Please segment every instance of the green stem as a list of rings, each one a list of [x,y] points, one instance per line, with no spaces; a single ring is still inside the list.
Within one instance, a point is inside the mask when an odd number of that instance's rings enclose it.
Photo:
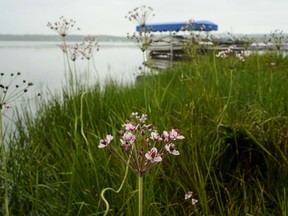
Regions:
[[[216,60],[215,53],[213,53],[213,63],[215,74],[216,85],[217,89],[219,85],[218,75],[218,72],[216,64]]]
[[[98,83],[99,81],[99,74],[97,69],[96,66],[93,55],[92,53],[92,58],[91,58],[93,65],[93,67],[96,73],[96,77]]]
[[[5,198],[4,196],[5,202],[5,206],[6,216],[9,216],[9,202],[8,185],[8,180],[7,165],[7,161],[5,147],[4,137],[3,130],[2,109],[1,107],[0,112],[0,130],[1,148],[1,154],[3,165],[4,180],[4,184]]]
[[[116,193],[119,193],[121,190],[127,177],[129,169],[129,165],[131,157],[132,154],[131,153],[127,161],[125,173],[124,177],[120,186],[117,191],[112,188],[108,187],[109,188],[104,188],[101,192],[101,197],[104,202],[106,206],[106,209],[104,215],[105,216],[108,214],[110,206],[108,201],[106,199],[104,195],[107,190],[111,190]]]
[[[83,113],[83,105],[84,95],[88,93],[87,92],[86,90],[85,92],[83,92],[81,96],[80,109],[80,118],[81,130],[81,134],[86,144],[88,152],[88,154],[90,161],[93,165],[94,170],[95,174],[96,172],[95,166],[96,167],[93,156],[91,151],[90,144],[88,141],[88,140],[84,132],[84,128]],[[97,188],[99,187],[99,183],[98,178],[96,178],[96,182]]]
[[[143,177],[142,175],[138,175],[138,216],[142,216],[143,214]]]

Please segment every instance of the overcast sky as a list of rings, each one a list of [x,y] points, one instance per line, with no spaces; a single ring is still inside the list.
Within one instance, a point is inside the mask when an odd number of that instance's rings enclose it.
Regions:
[[[55,34],[45,25],[49,22],[58,21],[60,16],[70,19],[76,20],[77,26],[81,28],[81,32],[75,32],[75,34],[93,34],[97,35],[104,34],[126,36],[127,32],[135,32],[135,24],[124,18],[128,12],[138,6],[145,5],[150,6],[154,9],[155,17],[149,21],[150,23],[186,21],[190,19],[199,20],[209,20],[218,24],[219,32],[242,33],[246,34],[253,33],[261,33],[268,34],[276,30],[280,30],[288,34],[288,21],[287,17],[288,5],[288,0],[194,0],[94,0],[0,0],[0,34]]]

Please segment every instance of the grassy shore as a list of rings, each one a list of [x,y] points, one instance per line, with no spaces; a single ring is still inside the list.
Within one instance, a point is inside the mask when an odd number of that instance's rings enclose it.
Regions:
[[[101,190],[106,187],[118,188],[124,176],[125,166],[109,153],[98,148],[99,140],[107,134],[117,135],[121,126],[132,112],[146,113],[150,121],[161,131],[170,128],[180,128],[186,138],[178,147],[181,154],[177,157],[168,157],[144,176],[144,215],[240,215],[288,215],[288,91],[288,59],[272,53],[263,55],[251,55],[243,62],[233,57],[228,59],[216,58],[215,54],[195,57],[192,62],[175,67],[150,76],[143,76],[141,80],[129,86],[110,81],[103,88],[97,83],[92,87],[76,86],[72,95],[65,86],[60,96],[52,95],[38,103],[39,109],[34,119],[28,111],[24,117],[17,120],[17,132],[11,138],[8,146],[7,165],[9,188],[9,208],[12,215],[102,215],[106,208],[100,197]],[[137,214],[137,192],[135,175],[129,171],[128,177],[120,193],[107,192],[106,197],[110,204],[110,215],[123,215],[132,216]],[[200,202],[192,206],[191,200],[184,200],[184,194],[193,190],[193,197]]]

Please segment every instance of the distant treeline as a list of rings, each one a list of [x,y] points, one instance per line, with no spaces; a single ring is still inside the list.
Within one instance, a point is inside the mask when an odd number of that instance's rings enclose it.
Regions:
[[[41,35],[36,34],[30,35],[26,34],[24,35],[4,34],[0,34],[0,41],[61,41],[61,37],[57,35]],[[125,37],[116,36],[104,35],[98,35],[96,37],[98,41],[102,41],[109,42],[109,41],[114,42],[126,42],[129,40]],[[83,41],[84,35],[68,35],[66,39],[68,40],[66,41]]]

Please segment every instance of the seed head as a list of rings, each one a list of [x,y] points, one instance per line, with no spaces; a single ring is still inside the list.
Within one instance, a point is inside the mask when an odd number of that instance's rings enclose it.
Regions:
[[[54,31],[56,31],[62,38],[66,37],[71,30],[74,29],[76,21],[75,21],[72,19],[67,20],[62,16],[61,16],[59,21],[53,23],[49,22],[48,21],[47,27]],[[81,29],[77,28],[75,29],[79,30]]]

